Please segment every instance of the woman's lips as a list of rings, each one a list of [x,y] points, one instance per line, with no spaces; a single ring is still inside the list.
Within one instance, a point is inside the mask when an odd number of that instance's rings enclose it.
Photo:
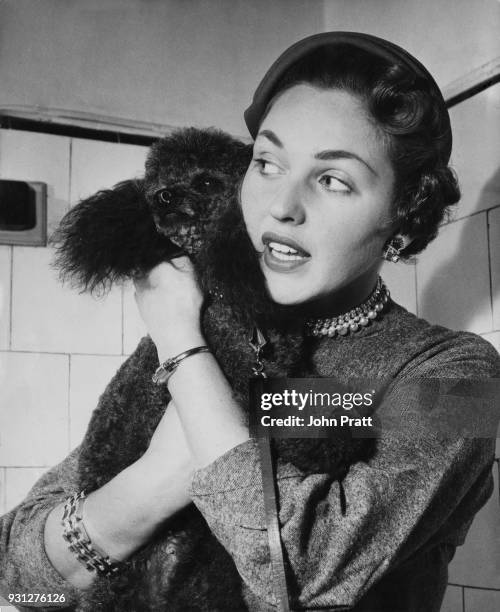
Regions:
[[[263,259],[267,267],[274,271],[281,272],[291,272],[303,265],[312,257],[296,242],[290,238],[269,232],[266,232],[262,237],[262,241],[264,245]]]

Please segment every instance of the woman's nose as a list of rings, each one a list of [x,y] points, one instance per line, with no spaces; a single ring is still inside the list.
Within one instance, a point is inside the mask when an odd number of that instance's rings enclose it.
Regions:
[[[282,222],[297,224],[303,223],[305,219],[305,211],[303,197],[299,189],[292,187],[290,189],[282,190],[274,196],[269,209],[270,214],[276,219]]]

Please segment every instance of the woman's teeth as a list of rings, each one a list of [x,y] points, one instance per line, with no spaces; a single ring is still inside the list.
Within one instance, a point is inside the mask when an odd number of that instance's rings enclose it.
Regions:
[[[298,251],[286,245],[279,243],[274,242],[270,242],[268,245],[274,256],[278,259],[284,261],[299,260],[303,259],[303,256],[299,255]]]

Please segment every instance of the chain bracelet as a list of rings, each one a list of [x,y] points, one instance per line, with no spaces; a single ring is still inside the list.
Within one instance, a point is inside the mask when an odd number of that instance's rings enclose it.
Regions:
[[[68,548],[86,568],[90,572],[95,571],[102,576],[109,576],[118,572],[121,568],[123,564],[111,560],[109,556],[103,555],[94,548],[86,531],[81,514],[85,494],[82,490],[81,492],[73,495],[66,500],[64,507],[64,511],[61,523],[63,527],[63,537],[69,544]]]

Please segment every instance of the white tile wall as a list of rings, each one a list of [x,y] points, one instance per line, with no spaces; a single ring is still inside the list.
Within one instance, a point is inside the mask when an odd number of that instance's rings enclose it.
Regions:
[[[12,251],[11,247],[5,246],[0,246],[0,350],[4,350],[9,348],[10,336],[10,306],[11,284],[11,261]]]
[[[416,315],[417,312],[416,281],[416,266],[413,264],[406,264],[400,261],[396,264],[389,262],[384,262],[381,271],[381,275],[389,289],[392,297],[395,301],[408,310]]]
[[[452,155],[452,163],[457,172],[462,192],[462,198],[455,215],[462,217],[477,211],[496,206],[500,203],[500,149],[499,144],[500,122],[500,84],[496,84],[466,101],[450,109],[454,143]]]
[[[39,478],[48,470],[48,467],[33,467],[31,468],[6,468],[5,488],[6,496],[6,511],[10,510],[25,498],[28,492]]]
[[[69,357],[64,355],[4,352],[0,356],[0,386],[2,397],[2,408],[0,412],[0,466],[12,467],[53,465],[62,459],[68,452],[68,403]]]
[[[496,332],[491,332],[483,334],[482,333],[482,337],[489,341],[497,350],[500,354],[500,331],[494,331]]]
[[[500,591],[491,591],[476,589],[466,589],[464,594],[465,596],[465,612],[500,612]]]
[[[41,181],[47,183],[48,217],[48,234],[52,232],[62,216],[68,209],[69,196],[70,158],[70,138],[39,133],[11,130],[0,130],[0,177],[8,179],[34,181]]]
[[[458,548],[449,568],[449,582],[487,588],[500,588],[500,527],[498,470],[495,463],[493,470],[494,486],[494,492],[485,505],[477,514],[472,524],[464,545]]]
[[[439,235],[418,258],[417,269],[417,285],[418,315],[434,323],[441,324],[453,329],[483,333],[492,331],[492,316],[488,257],[486,212],[443,226]]]
[[[463,612],[463,606],[462,587],[448,586],[445,595],[440,612]]]
[[[126,358],[123,356],[119,357],[80,355],[72,355],[70,365],[70,447],[73,448],[80,443],[85,433],[92,412],[97,405],[99,397],[120,366]]]
[[[129,283],[124,286],[123,302],[124,326],[123,333],[124,345],[123,350],[125,354],[131,354],[135,349],[140,339],[147,334],[146,327],[139,314],[134,297],[134,289],[132,283]]]
[[[70,202],[73,204],[80,199],[88,196],[100,189],[111,187],[118,182],[127,179],[143,176],[145,159],[148,148],[143,146],[127,145],[79,139],[73,139],[72,144],[71,187]]]
[[[50,268],[53,252],[51,248],[14,247],[13,270],[13,291],[12,346],[13,350],[79,353],[118,354],[122,352],[121,289],[114,289],[103,300],[86,295],[82,295],[66,286],[62,286],[57,279],[56,272]]]
[[[500,330],[500,206],[488,212],[489,236],[491,271],[492,290],[493,310],[493,325],[495,330]],[[500,195],[499,202],[500,204]]]

